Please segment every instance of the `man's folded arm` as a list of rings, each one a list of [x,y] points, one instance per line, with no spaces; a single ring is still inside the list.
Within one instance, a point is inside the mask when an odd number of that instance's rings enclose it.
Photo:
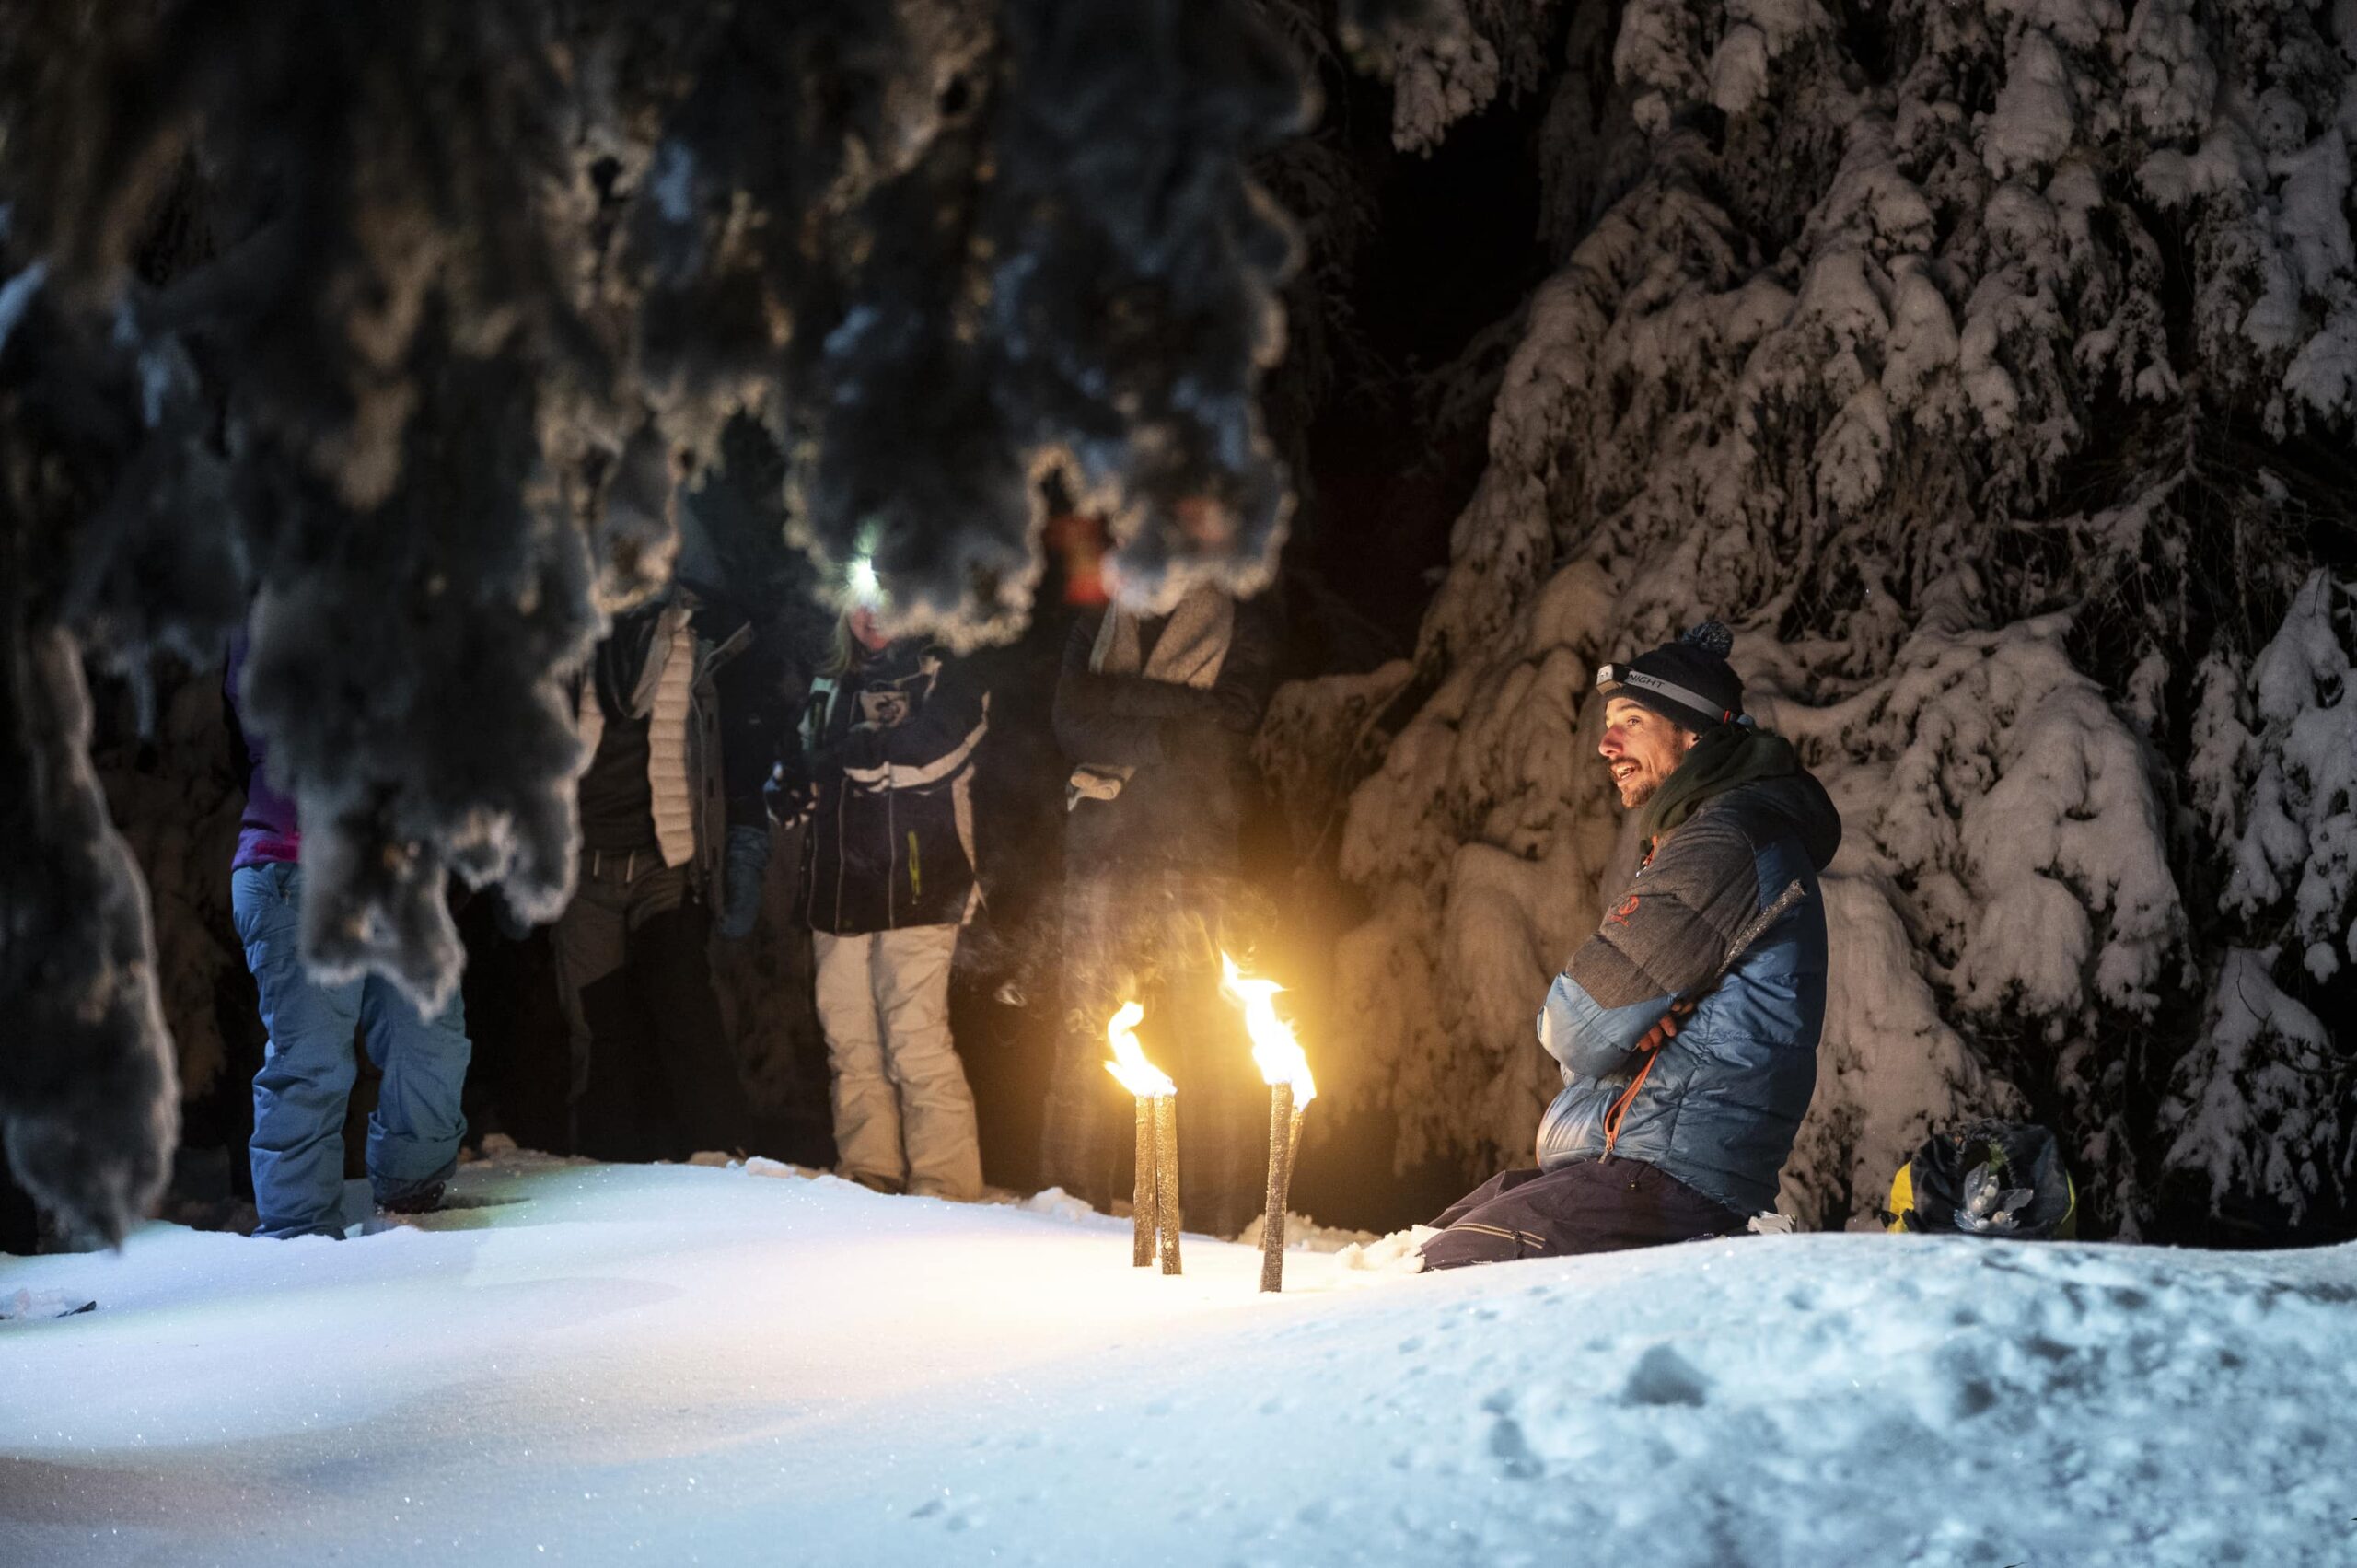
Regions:
[[[1096,632],[1089,621],[1077,621],[1068,635],[1060,677],[1052,703],[1052,725],[1061,750],[1075,763],[1135,767],[1157,765],[1163,759],[1159,721],[1120,711],[1108,678],[1088,670]]]
[[[1664,842],[1651,867],[1606,914],[1596,934],[1582,945],[1551,986],[1538,1023],[1540,1044],[1570,1072],[1595,1077],[1628,1067],[1636,1046],[1679,996],[1690,997],[1719,970],[1735,934],[1757,912],[1758,884],[1751,842],[1741,830],[1706,819],[1689,823]]]

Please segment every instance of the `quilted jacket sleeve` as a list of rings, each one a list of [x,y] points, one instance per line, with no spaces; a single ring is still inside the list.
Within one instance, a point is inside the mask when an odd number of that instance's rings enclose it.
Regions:
[[[1705,813],[1664,839],[1652,862],[1605,914],[1596,934],[1583,944],[1553,983],[1537,1023],[1540,1043],[1568,1072],[1592,1076],[1610,1074],[1629,1065],[1633,1047],[1678,998],[1707,983],[1724,960],[1733,939],[1759,909],[1759,879],[1751,837],[1726,813]]]

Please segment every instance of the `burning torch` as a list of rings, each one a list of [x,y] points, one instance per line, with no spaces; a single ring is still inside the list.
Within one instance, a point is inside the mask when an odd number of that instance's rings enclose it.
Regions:
[[[1231,958],[1223,953],[1224,989],[1243,1009],[1256,1063],[1271,1093],[1269,1155],[1262,1243],[1261,1291],[1282,1290],[1289,1188],[1305,1109],[1316,1094],[1315,1080],[1291,1027],[1277,1016],[1272,998],[1284,988],[1274,981],[1243,975]]]
[[[1133,1267],[1146,1267],[1155,1257],[1157,1237],[1163,1273],[1181,1272],[1179,1241],[1181,1209],[1178,1195],[1175,1083],[1146,1059],[1134,1029],[1145,1014],[1139,1003],[1127,1000],[1109,1020],[1106,1032],[1114,1058],[1106,1063],[1108,1071],[1133,1095],[1135,1103],[1135,1172],[1133,1179]]]

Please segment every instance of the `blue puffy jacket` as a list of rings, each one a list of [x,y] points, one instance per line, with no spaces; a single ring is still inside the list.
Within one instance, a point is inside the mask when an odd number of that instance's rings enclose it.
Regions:
[[[1738,785],[1703,802],[1688,820],[1660,841],[1653,856],[1554,981],[1537,1023],[1540,1043],[1561,1064],[1564,1086],[1540,1124],[1538,1162],[1549,1171],[1606,1154],[1606,1113],[1644,1062],[1634,1047],[1677,999],[1709,982],[1739,932],[1796,879],[1808,894],[1756,941],[1663,1049],[1624,1117],[1612,1156],[1648,1162],[1725,1207],[1748,1214],[1772,1207],[1782,1167],[1812,1097],[1826,996],[1827,937],[1817,875],[1830,861],[1840,838],[1840,818],[1820,784],[1805,772]]]

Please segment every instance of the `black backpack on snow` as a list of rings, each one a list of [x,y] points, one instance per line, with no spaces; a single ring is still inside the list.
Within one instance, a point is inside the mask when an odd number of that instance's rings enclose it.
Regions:
[[[1953,1233],[2018,1239],[2070,1239],[2075,1237],[2075,1191],[2052,1133],[2040,1125],[1986,1121],[1933,1135],[1894,1176],[1887,1216],[1892,1232]]]

